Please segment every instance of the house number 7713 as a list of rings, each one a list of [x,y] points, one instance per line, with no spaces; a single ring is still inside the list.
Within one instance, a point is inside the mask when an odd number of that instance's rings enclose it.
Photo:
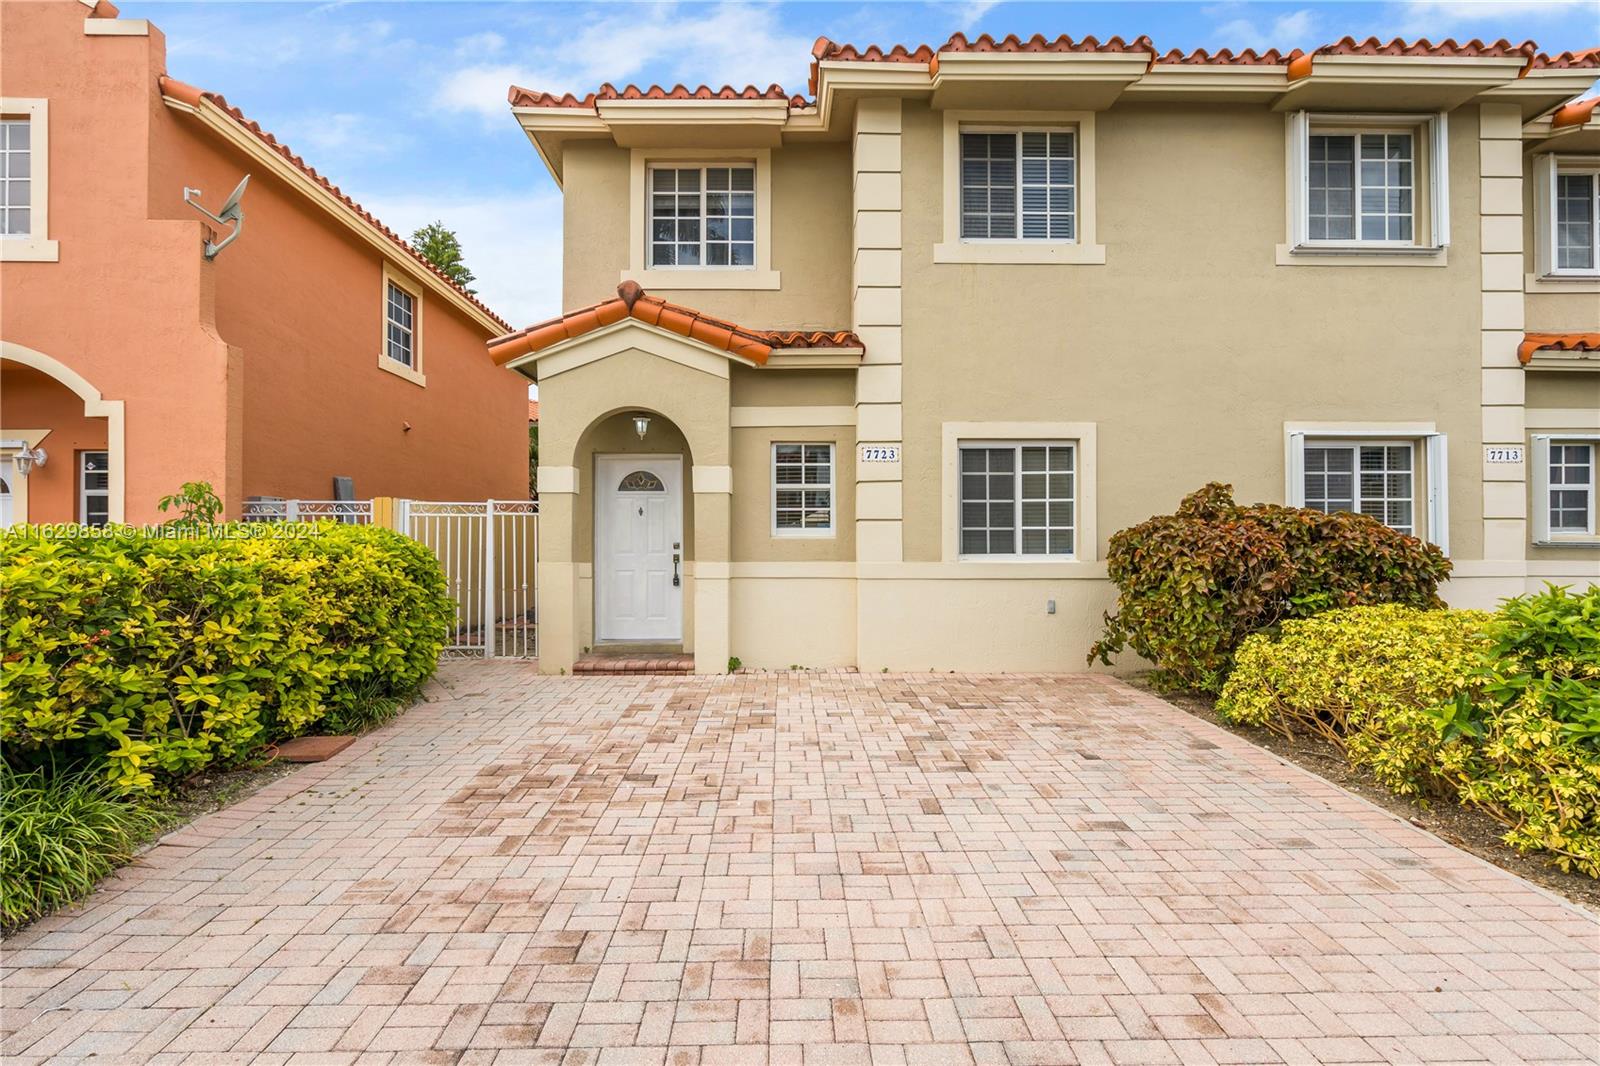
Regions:
[[[1503,464],[1507,463],[1514,464],[1524,462],[1524,449],[1520,446],[1491,446],[1485,448],[1485,459],[1486,463]]]

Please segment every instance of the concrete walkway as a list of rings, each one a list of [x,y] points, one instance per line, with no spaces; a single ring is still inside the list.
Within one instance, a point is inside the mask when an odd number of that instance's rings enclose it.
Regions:
[[[75,911],[39,923],[4,945],[4,1050],[8,1064],[87,1056],[120,1063],[864,1063],[1557,1062],[1600,1058],[1600,924],[1585,913],[1236,738],[1107,677],[792,674],[697,678],[538,678],[524,662],[451,664],[420,707],[326,763],[308,767],[168,838]]]

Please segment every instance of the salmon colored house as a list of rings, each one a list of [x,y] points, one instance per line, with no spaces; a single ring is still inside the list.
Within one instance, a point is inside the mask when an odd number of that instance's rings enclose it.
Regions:
[[[144,20],[122,19],[108,2],[0,3],[0,325],[0,522],[158,521],[157,500],[187,481],[209,481],[234,517],[248,496],[331,498],[336,478],[348,478],[354,495],[463,500],[526,497],[526,380],[493,364],[483,343],[510,328],[370,214],[222,98],[166,77],[163,35]],[[247,174],[240,229],[208,220],[185,197],[215,213]]]

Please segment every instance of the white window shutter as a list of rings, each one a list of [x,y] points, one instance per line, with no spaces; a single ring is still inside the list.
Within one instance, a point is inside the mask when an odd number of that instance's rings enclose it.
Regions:
[[[1556,188],[1557,176],[1556,156],[1546,153],[1535,157],[1533,164],[1534,202],[1535,268],[1537,276],[1544,277],[1550,275],[1554,268],[1554,247]]]
[[[1291,432],[1288,438],[1285,503],[1291,507],[1305,507],[1305,434],[1301,432]]]
[[[1288,160],[1289,206],[1291,217],[1291,247],[1299,247],[1305,244],[1307,237],[1308,193],[1309,113],[1303,110],[1290,113],[1288,119],[1289,143]]]
[[[1435,433],[1426,436],[1426,474],[1428,489],[1428,539],[1448,556],[1449,552],[1449,528],[1447,434]]]
[[[1529,460],[1531,467],[1529,480],[1532,486],[1532,520],[1533,542],[1541,544],[1550,542],[1550,494],[1549,489],[1551,436],[1537,434],[1532,436]]]
[[[1446,247],[1450,244],[1448,126],[1447,113],[1440,111],[1430,123],[1432,141],[1430,167],[1432,246],[1440,248]]]

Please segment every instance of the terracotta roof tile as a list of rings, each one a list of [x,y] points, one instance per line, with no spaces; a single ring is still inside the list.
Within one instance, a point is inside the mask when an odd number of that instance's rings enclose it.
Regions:
[[[1284,53],[1275,48],[1258,53],[1253,49],[1247,48],[1237,54],[1226,48],[1213,52],[1200,48],[1187,53],[1175,48],[1156,59],[1157,65],[1286,65],[1303,54],[1299,49]]]
[[[539,411],[540,405],[538,400],[530,399],[528,402],[528,422],[535,423],[539,421]]]
[[[1519,362],[1524,365],[1529,364],[1535,352],[1541,350],[1600,352],[1600,333],[1593,332],[1545,333],[1530,332],[1525,334],[1524,340],[1519,344],[1518,351]]]
[[[834,42],[824,36],[818,38],[811,52],[815,61],[868,62],[929,63],[936,52],[932,46],[924,44],[909,48],[904,45],[896,44],[886,50],[879,45],[871,45],[861,48],[851,44]]]
[[[764,90],[752,85],[741,89],[726,85],[720,88],[703,85],[694,88],[678,85],[669,88],[657,85],[642,87],[630,84],[619,89],[607,82],[595,92],[580,97],[569,93],[558,95],[513,85],[508,90],[508,100],[513,107],[554,107],[580,109],[594,109],[600,102],[623,100],[781,100],[793,108],[809,107],[809,102],[802,96],[789,94],[775,83]]]
[[[1567,68],[1584,69],[1600,68],[1600,46],[1574,51],[1566,51],[1553,56],[1541,53],[1532,57],[1529,66],[1534,69],[1554,68],[1559,69]]]
[[[1156,55],[1156,49],[1150,38],[1142,35],[1129,42],[1116,35],[1103,42],[1092,36],[1076,39],[1063,34],[1052,39],[1038,33],[1024,40],[1012,34],[997,41],[988,34],[984,34],[973,40],[958,32],[939,48],[938,52],[1063,53],[1108,52],[1135,52]]]
[[[500,365],[630,317],[695,340],[758,364],[764,364],[774,349],[863,347],[860,338],[848,331],[795,331],[750,329],[646,294],[636,282],[626,281],[619,286],[615,297],[488,341],[491,357]]]
[[[1476,39],[1463,43],[1448,39],[1435,43],[1423,38],[1408,42],[1398,37],[1385,42],[1373,36],[1360,41],[1348,36],[1339,41],[1319,47],[1312,54],[1321,55],[1416,56],[1443,58],[1521,57],[1532,60],[1538,48],[1531,40],[1515,45],[1503,39],[1487,44]]]
[[[197,108],[202,100],[213,103],[263,143],[357,214],[365,223],[388,239],[425,269],[456,291],[500,326],[509,329],[509,325],[484,304],[451,279],[412,246],[281,142],[225,99],[221,94],[203,90],[164,75],[159,78],[159,86],[163,95]]]
[[[1568,103],[1556,111],[1551,120],[1552,129],[1560,129],[1572,126],[1580,126],[1588,122],[1594,114],[1597,106],[1600,105],[1600,96],[1593,97]]]

